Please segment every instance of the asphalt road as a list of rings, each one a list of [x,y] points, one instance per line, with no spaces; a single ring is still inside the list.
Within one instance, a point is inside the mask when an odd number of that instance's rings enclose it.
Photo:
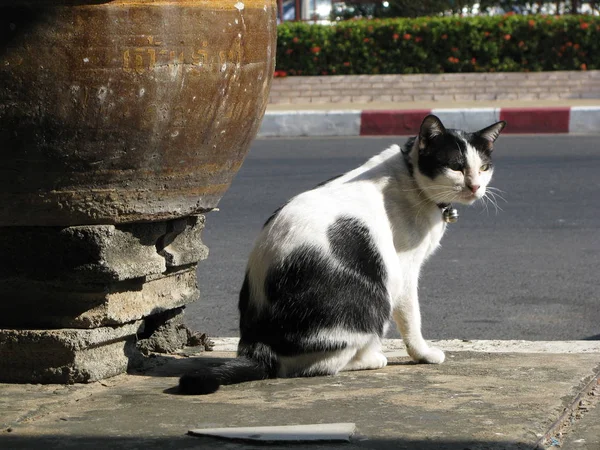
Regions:
[[[496,168],[492,185],[504,191],[505,202],[500,201],[501,212],[481,205],[460,208],[460,221],[450,226],[442,241],[442,247],[424,267],[420,284],[420,298],[425,339],[514,339],[537,340],[600,339],[600,148],[597,136],[541,135],[535,136],[501,136],[496,144],[495,157]],[[392,143],[404,143],[404,137],[384,138],[342,138],[257,140],[238,175],[220,204],[220,212],[209,212],[203,241],[210,247],[210,257],[198,267],[202,299],[188,307],[187,322],[192,328],[216,336],[237,336],[237,297],[252,244],[267,217],[290,197],[327,179],[353,168]]]

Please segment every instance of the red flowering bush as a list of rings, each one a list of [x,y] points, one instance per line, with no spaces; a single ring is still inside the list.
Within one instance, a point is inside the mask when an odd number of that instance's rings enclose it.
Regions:
[[[600,69],[600,17],[584,16],[532,16],[504,15],[506,16],[461,18],[453,17],[346,21],[330,26],[288,22],[278,25],[277,69],[289,75],[413,73],[537,71],[560,70],[589,70]]]

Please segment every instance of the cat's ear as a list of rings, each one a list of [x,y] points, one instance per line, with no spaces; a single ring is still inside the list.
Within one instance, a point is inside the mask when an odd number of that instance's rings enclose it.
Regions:
[[[506,121],[500,121],[475,133],[479,135],[492,143],[497,139],[500,133],[506,125]]]
[[[419,135],[419,148],[422,149],[426,147],[428,142],[435,137],[439,135],[443,134],[447,131],[444,126],[438,117],[434,115],[427,115],[424,119],[421,125]]]

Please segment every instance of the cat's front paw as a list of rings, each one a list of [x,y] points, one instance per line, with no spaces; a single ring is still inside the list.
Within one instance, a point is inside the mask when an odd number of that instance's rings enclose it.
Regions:
[[[419,360],[420,363],[433,364],[439,364],[443,363],[445,359],[445,355],[443,351],[439,349],[431,346],[428,350]]]

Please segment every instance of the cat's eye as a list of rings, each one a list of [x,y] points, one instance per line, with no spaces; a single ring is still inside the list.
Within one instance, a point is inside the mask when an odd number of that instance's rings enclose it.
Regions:
[[[481,172],[482,171],[488,171],[490,168],[491,167],[490,164],[485,164],[480,167]]]

